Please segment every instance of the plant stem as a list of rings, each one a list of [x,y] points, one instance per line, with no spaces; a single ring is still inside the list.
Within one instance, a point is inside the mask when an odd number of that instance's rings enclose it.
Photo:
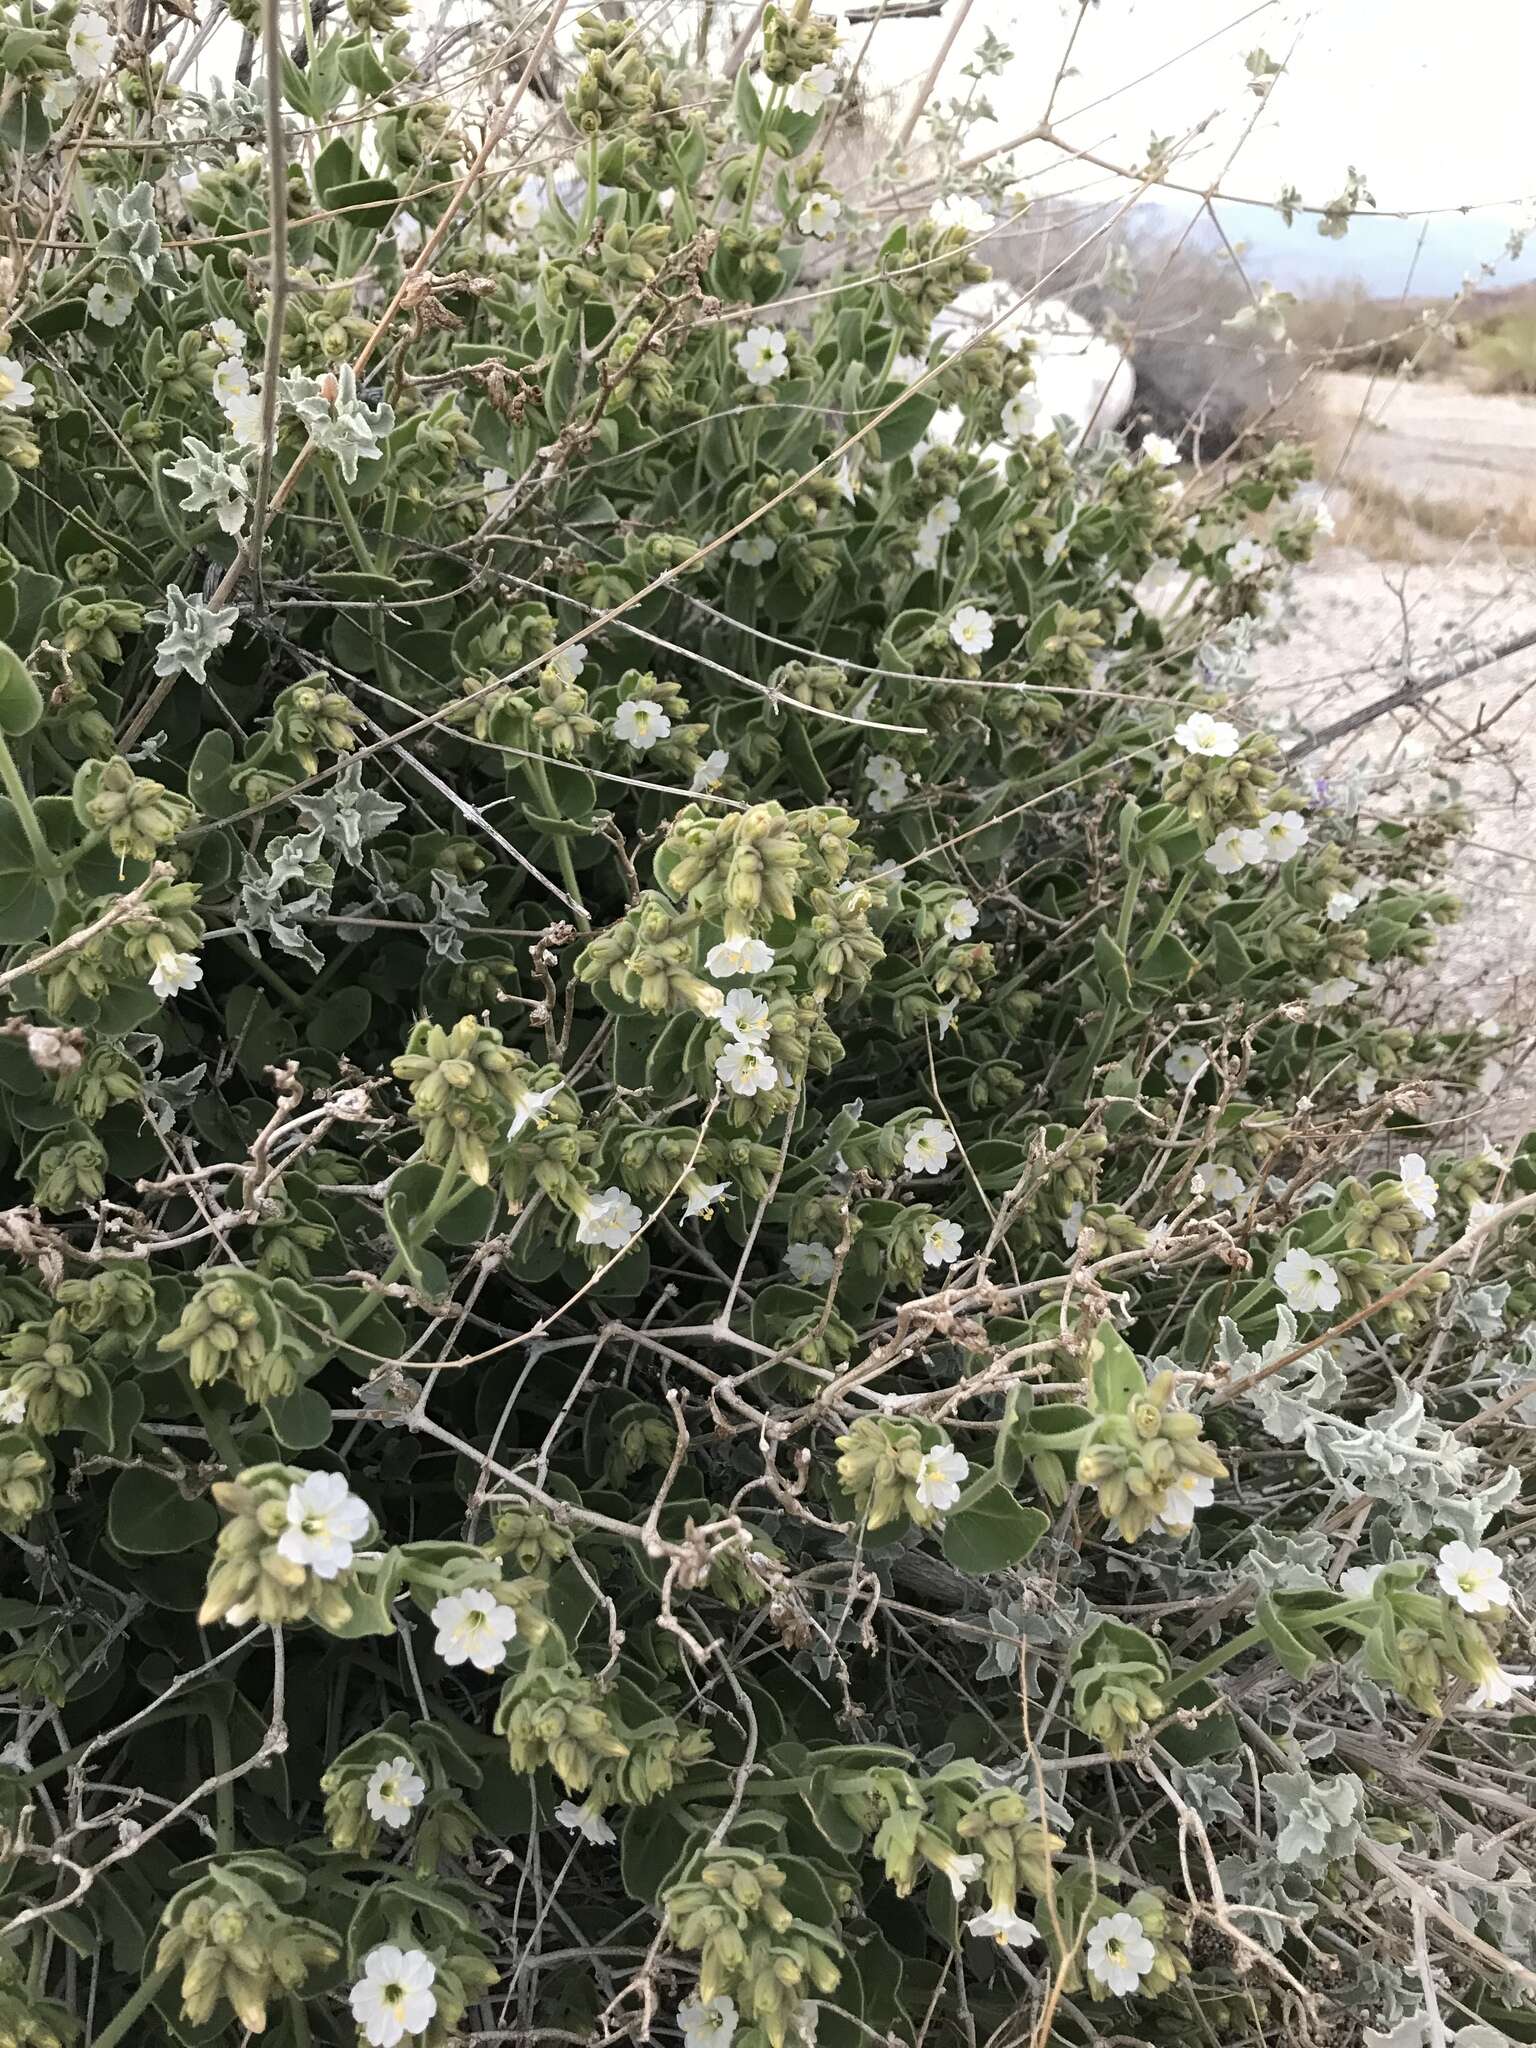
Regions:
[[[580,911],[584,922],[589,922],[568,843],[562,835],[553,835],[555,854],[565,889]],[[526,763],[545,809],[545,815],[551,819],[557,818],[559,814],[542,755],[535,755]]]
[[[750,225],[757,198],[768,145],[768,135],[773,117],[778,110],[781,97],[781,88],[775,85],[763,109],[759,139],[744,195],[739,221],[744,228]]]
[[[214,1711],[208,1715],[215,1775],[222,1781],[215,1786],[215,1823],[218,1854],[228,1855],[233,1853],[237,1841],[234,1787],[231,1776],[234,1766],[228,1718],[222,1713]]]
[[[206,1398],[200,1389],[188,1384],[189,1401],[212,1445],[232,1479],[243,1469],[245,1462],[232,1431],[226,1421]]]
[[[172,1974],[175,1965],[167,1965],[156,1970],[143,1980],[133,1995],[101,2032],[97,2034],[90,2048],[115,2048],[128,2038],[130,2029],[148,2007]]]
[[[320,467],[335,509],[360,567],[367,573],[377,573],[375,563],[366,543],[332,458],[321,456]]]
[[[1170,1704],[1188,1690],[1225,1665],[1238,1655],[1264,1639],[1264,1630],[1257,1625],[1253,1625],[1180,1674],[1167,1699]]]

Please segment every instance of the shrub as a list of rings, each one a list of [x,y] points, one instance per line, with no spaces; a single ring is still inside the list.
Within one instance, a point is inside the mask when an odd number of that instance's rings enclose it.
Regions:
[[[1426,1096],[1476,1079],[1484,1041],[1401,994],[1453,907],[1454,816],[1377,824],[1328,799],[1223,710],[1286,572],[1313,544],[1302,453],[1277,447],[1191,508],[1156,443],[1069,453],[1032,405],[1029,355],[981,336],[943,359],[930,323],[979,273],[974,194],[882,227],[816,200],[838,63],[832,24],[772,7],[728,109],[689,107],[672,57],[589,15],[566,100],[576,167],[543,183],[465,175],[469,142],[413,75],[392,8],[358,8],[281,78],[291,111],[285,222],[273,241],[248,95],[193,99],[86,13],[29,14],[0,50],[21,266],[0,395],[3,1084],[13,1203],[3,1217],[0,1502],[16,1733],[0,1772],[10,1863],[0,2042],[351,2043],[683,2035],[692,2047],[897,2039],[1350,2038],[1362,2015],[1388,2026],[1439,1995],[1498,2024],[1531,1979],[1529,1919],[1500,1881],[1522,1749],[1500,1531],[1519,1489],[1509,1444],[1527,1383],[1530,1158],[1412,1150]],[[795,297],[805,238],[833,228],[848,254],[835,288]],[[406,208],[436,243],[407,271],[396,232]]]
[[[1482,386],[1489,391],[1530,395],[1536,392],[1536,315],[1518,315],[1504,319],[1476,336],[1469,349],[1470,360]]]

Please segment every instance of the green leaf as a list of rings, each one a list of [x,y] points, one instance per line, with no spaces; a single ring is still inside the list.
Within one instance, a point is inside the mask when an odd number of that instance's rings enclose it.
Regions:
[[[1098,1326],[1090,1343],[1089,1359],[1090,1406],[1097,1415],[1124,1414],[1131,1403],[1145,1393],[1147,1385],[1145,1372],[1125,1341],[1106,1318]]]
[[[217,1511],[209,1499],[186,1496],[175,1482],[160,1472],[136,1467],[118,1474],[108,1499],[107,1526],[110,1539],[119,1550],[136,1555],[155,1556],[179,1553],[211,1544],[220,1524]]]
[[[1049,1519],[1042,1511],[1022,1505],[994,1471],[985,1471],[967,1486],[945,1520],[941,1547],[948,1562],[968,1574],[983,1574],[1004,1569],[1027,1557],[1049,1527]]]
[[[41,692],[23,662],[9,646],[0,641],[0,736],[17,737],[31,731],[41,718],[43,709]]]

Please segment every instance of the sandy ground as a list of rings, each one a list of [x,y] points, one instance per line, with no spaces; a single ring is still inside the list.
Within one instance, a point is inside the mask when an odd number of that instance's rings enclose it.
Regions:
[[[1480,394],[1453,379],[1427,378],[1412,381],[1332,373],[1311,387],[1342,454],[1344,484],[1357,477],[1383,486],[1402,499],[1440,515],[1447,529],[1468,531],[1480,517],[1522,518],[1536,528],[1536,398]]]

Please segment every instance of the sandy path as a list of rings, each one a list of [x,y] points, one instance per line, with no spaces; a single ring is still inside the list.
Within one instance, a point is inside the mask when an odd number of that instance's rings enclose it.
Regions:
[[[1439,378],[1406,379],[1337,373],[1323,376],[1311,388],[1323,408],[1331,440],[1347,446],[1342,482],[1356,476],[1382,485],[1401,498],[1434,511],[1456,514],[1467,529],[1477,518],[1503,514],[1536,522],[1536,398],[1478,394],[1457,381]]]

